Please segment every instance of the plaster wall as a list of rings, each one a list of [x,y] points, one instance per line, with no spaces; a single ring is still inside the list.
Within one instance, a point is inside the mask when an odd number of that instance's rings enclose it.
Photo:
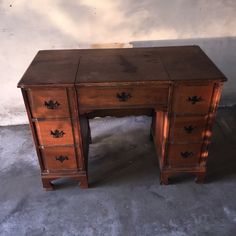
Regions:
[[[170,1],[162,0],[151,0],[147,1],[135,0],[80,0],[76,1],[72,0],[62,1],[36,0],[32,1],[22,0],[0,0],[0,81],[1,85],[0,100],[0,125],[22,124],[27,123],[27,119],[20,91],[15,86],[38,50],[43,49],[83,48],[116,46],[121,47],[132,46],[136,47],[143,46],[153,46],[199,44],[203,49],[230,80],[225,86],[222,98],[221,105],[232,105],[236,103],[236,63],[236,1],[232,0],[174,0]]]

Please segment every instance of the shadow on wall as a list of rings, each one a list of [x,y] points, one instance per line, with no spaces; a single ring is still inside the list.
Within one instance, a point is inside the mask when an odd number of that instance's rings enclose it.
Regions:
[[[236,45],[236,37],[221,37],[217,38],[203,38],[187,39],[165,40],[138,41],[133,41],[129,43],[134,47],[147,47],[170,46],[193,45],[199,45],[210,58],[225,75],[228,79],[228,82],[224,84],[223,94],[222,92],[221,106],[231,106],[236,104]]]

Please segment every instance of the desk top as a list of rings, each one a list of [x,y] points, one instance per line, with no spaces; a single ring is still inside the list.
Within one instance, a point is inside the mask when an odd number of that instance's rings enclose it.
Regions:
[[[36,86],[45,85],[65,85],[70,86],[75,84],[86,83],[113,82],[161,81],[177,81],[218,80],[225,81],[226,77],[224,75],[198,46],[177,46],[173,47],[132,48],[118,49],[85,49],[63,50],[43,50],[38,52],[27,70],[18,84],[18,87]]]

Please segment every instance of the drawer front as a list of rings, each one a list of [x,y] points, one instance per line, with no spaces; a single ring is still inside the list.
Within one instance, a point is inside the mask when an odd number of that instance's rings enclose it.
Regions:
[[[73,138],[72,127],[70,119],[64,119],[62,120],[48,120],[35,122],[35,124],[37,131],[39,141],[40,145],[55,145],[72,144],[74,143]]]
[[[42,150],[41,149],[44,165],[46,170],[51,171],[56,171],[71,170],[75,170],[78,168],[76,158],[74,147],[49,147]]]
[[[66,89],[30,89],[28,92],[29,101],[32,115],[34,118],[45,117],[69,117],[69,106],[67,96]]]
[[[171,141],[174,142],[200,142],[203,140],[205,133],[205,129],[207,120],[207,116],[190,116],[186,117],[174,117],[172,121],[171,137]]]
[[[153,85],[149,87],[140,85],[140,86],[134,85],[136,86],[129,86],[111,87],[107,86],[99,87],[79,87],[78,92],[80,108],[120,108],[136,106],[151,107],[155,107],[159,105],[167,105],[168,97],[168,85],[157,86]]]
[[[202,144],[170,144],[169,146],[168,161],[168,165],[171,167],[183,167],[181,168],[189,167],[198,166],[199,164],[201,152]]]
[[[210,106],[211,99],[213,91],[213,85],[201,85],[197,86],[189,85],[179,85],[175,90],[175,92],[173,104],[173,110],[175,113],[202,114],[207,114],[209,110]]]

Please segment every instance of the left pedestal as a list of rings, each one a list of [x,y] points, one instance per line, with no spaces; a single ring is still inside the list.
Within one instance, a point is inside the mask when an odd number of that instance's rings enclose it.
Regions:
[[[63,87],[35,86],[33,87],[22,88],[22,92],[26,108],[38,158],[40,166],[43,186],[46,190],[51,190],[55,188],[51,181],[61,178],[71,178],[79,181],[81,188],[88,188],[87,168],[88,148],[90,136],[89,125],[85,117],[79,117],[77,98],[75,89],[73,86],[69,87]]]

